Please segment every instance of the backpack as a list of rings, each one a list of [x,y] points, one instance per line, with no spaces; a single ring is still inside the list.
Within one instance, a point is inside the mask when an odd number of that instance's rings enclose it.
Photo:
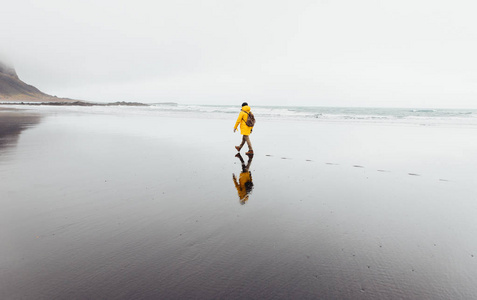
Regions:
[[[252,112],[248,113],[247,112],[242,110],[244,112],[248,115],[247,121],[244,123],[249,127],[254,127],[256,121],[254,116]]]

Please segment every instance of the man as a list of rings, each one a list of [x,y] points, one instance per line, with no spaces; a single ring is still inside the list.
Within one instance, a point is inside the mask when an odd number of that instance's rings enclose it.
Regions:
[[[234,147],[240,152],[246,141],[248,146],[249,151],[245,153],[248,155],[253,155],[253,150],[251,142],[249,136],[251,134],[253,127],[251,127],[247,126],[246,122],[249,116],[250,110],[251,110],[247,103],[245,101],[242,105],[242,109],[239,115],[234,128],[234,132],[236,131],[239,124],[240,124],[240,131],[243,137],[240,145]]]

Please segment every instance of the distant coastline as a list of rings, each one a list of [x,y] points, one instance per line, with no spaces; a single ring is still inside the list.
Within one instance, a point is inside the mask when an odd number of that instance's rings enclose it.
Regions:
[[[83,101],[61,102],[22,102],[13,101],[9,102],[0,102],[0,105],[16,105],[39,106],[136,106],[134,107],[141,106],[151,106],[148,104],[137,102],[127,102],[121,101],[123,102],[100,103],[95,103]]]

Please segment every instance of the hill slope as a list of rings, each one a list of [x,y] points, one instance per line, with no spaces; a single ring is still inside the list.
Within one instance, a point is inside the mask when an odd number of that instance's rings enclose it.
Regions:
[[[5,102],[13,101],[17,102],[21,101],[30,102],[65,102],[74,101],[74,100],[62,98],[58,98],[44,93],[35,87],[27,84],[21,80],[19,78],[14,69],[1,62],[0,63],[0,101]]]

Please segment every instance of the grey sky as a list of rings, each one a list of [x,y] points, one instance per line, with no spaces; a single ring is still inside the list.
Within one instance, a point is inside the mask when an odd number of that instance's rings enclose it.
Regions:
[[[225,1],[155,1],[87,0],[75,1],[53,0],[32,1],[16,0],[3,5],[0,14],[2,46],[0,56],[13,63],[21,79],[48,93],[60,96],[95,101],[124,101],[232,104],[246,100],[257,105],[375,106],[412,107],[462,107],[477,108],[477,1],[351,1]]]

